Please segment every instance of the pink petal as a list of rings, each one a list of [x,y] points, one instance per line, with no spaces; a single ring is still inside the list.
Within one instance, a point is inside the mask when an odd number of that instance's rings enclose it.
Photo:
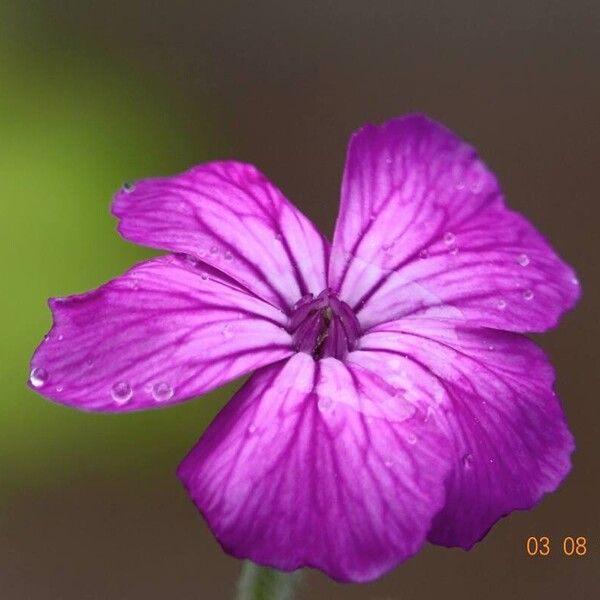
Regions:
[[[215,162],[197,166],[177,176],[142,180],[122,189],[114,198],[113,213],[120,219],[119,231],[125,238],[145,245],[195,256],[230,276],[260,297],[280,308],[288,308],[308,292],[316,294],[325,288],[325,275],[329,244],[318,232],[310,221],[301,213],[253,166],[236,162]]]
[[[177,472],[218,540],[230,554],[287,571],[306,566],[318,568],[340,581],[364,581],[374,579],[419,550],[433,518],[444,502],[443,483],[448,467],[441,443],[443,436],[388,386],[387,401],[401,404],[394,421],[376,416],[385,394],[378,376],[361,368],[347,367],[332,357],[315,363],[309,355],[298,353],[288,360],[259,370],[224,408],[182,464]],[[371,402],[377,406],[371,411],[367,405]]]
[[[38,348],[32,359],[30,385],[49,399],[85,410],[120,412],[169,405],[208,391],[256,368],[276,361],[291,354],[291,339],[285,328],[287,318],[282,312],[252,295],[215,269],[179,256],[166,256],[139,264],[120,277],[89,293],[49,301],[55,321],[51,332]]]
[[[560,315],[574,305],[579,295],[579,286],[572,269],[562,262],[547,243],[523,217],[507,209],[495,177],[477,156],[476,151],[442,126],[422,116],[409,116],[387,122],[381,126],[367,126],[357,132],[350,141],[342,188],[341,207],[334,238],[330,268],[330,286],[340,291],[340,297],[357,310],[363,329],[432,307],[453,306],[471,323],[514,331],[542,331],[556,324]]]
[[[353,359],[368,368],[371,363],[379,364],[381,377],[392,382],[403,370],[406,387],[431,385],[429,420],[438,422],[451,441],[445,451],[454,456],[454,468],[448,481],[446,506],[436,518],[429,539],[438,544],[468,548],[481,539],[498,519],[514,510],[530,508],[545,494],[555,490],[570,470],[570,455],[574,446],[561,406],[552,389],[554,378],[553,370],[542,351],[525,337],[516,334],[454,325],[446,319],[408,318],[379,326],[361,340],[361,351],[354,353]],[[416,367],[422,371],[422,376],[415,375]]]

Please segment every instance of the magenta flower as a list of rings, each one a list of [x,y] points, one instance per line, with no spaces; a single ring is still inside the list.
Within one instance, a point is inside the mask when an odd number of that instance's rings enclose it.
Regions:
[[[255,370],[218,416],[180,466],[178,474],[220,543],[229,554],[288,571],[304,566],[317,567],[339,581],[370,581],[418,551],[425,541],[468,549],[501,517],[517,509],[527,509],[557,487],[569,471],[573,440],[553,388],[554,373],[545,355],[521,333],[546,331],[576,302],[580,289],[573,272],[524,218],[506,208],[497,181],[471,148],[443,127],[422,116],[409,116],[359,130],[350,141],[342,186],[340,211],[332,244],[253,166],[235,162],[208,163],[174,177],[147,179],[125,187],[116,195],[112,209],[124,238],[172,253],[134,266],[130,271],[90,293],[50,301],[55,324],[32,358],[30,385],[49,399],[88,411],[122,412],[167,406],[196,396]]]

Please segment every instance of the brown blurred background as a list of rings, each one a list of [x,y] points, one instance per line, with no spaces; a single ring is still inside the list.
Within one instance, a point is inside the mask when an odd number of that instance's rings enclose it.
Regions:
[[[221,392],[169,411],[118,417],[81,414],[49,403],[24,388],[29,356],[50,324],[45,298],[93,288],[150,253],[119,240],[107,210],[110,197],[123,180],[178,171],[203,160],[230,157],[255,163],[329,235],[333,228],[347,136],[360,125],[417,110],[429,113],[475,144],[499,176],[511,206],[527,215],[577,270],[585,293],[575,312],[566,316],[557,330],[538,338],[557,366],[559,391],[578,445],[573,472],[561,489],[533,510],[504,518],[472,552],[430,547],[377,582],[367,585],[340,585],[315,572],[305,574],[299,599],[420,600],[433,597],[546,599],[596,597],[600,591],[599,453],[598,270],[598,182],[600,167],[600,3],[582,0],[435,3],[427,1],[218,2],[129,0],[30,2],[9,0],[0,7],[0,196],[2,203],[2,314],[0,428],[0,592],[1,600],[172,599],[230,599],[240,564],[221,551],[176,480],[173,470],[232,390]],[[549,558],[528,557],[524,542],[530,535],[548,535],[554,544]],[[566,535],[588,537],[588,554],[583,557],[565,557],[559,546]]]

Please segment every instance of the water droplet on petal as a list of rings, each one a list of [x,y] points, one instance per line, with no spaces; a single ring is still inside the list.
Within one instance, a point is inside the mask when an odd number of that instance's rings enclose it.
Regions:
[[[186,255],[185,258],[186,261],[190,266],[195,267],[197,266],[198,262],[197,258],[194,258],[196,257],[190,255]]]
[[[58,393],[59,391],[59,393],[63,391],[64,390],[64,386],[60,385],[55,388]]]
[[[494,346],[490,344],[488,347],[489,350],[492,351],[494,350]]]
[[[58,341],[62,341],[64,339],[64,335],[63,334],[59,334],[57,338]]]
[[[385,160],[386,163],[388,164],[392,164],[392,159],[389,157],[388,156]]]
[[[427,249],[422,249],[419,253],[419,258],[424,259],[426,259],[429,255]]]
[[[391,467],[393,464],[394,463],[390,460],[386,460],[385,459],[384,464],[387,467]]]
[[[534,293],[532,290],[528,289],[523,292],[523,298],[528,301],[532,300],[534,297]]]
[[[47,382],[48,378],[48,374],[46,370],[42,368],[37,367],[32,369],[30,373],[30,381],[31,385],[37,388],[41,387]]]
[[[135,189],[135,183],[131,182],[125,182],[122,187],[122,191],[126,193],[132,193]]]
[[[231,261],[232,259],[232,253],[230,251],[226,251],[224,254],[224,257],[226,261]]]
[[[170,400],[173,396],[174,392],[173,387],[169,383],[165,382],[161,382],[156,384],[152,386],[152,395],[156,402],[162,402]]]
[[[412,445],[416,444],[417,440],[417,436],[412,433],[409,433],[406,438],[408,443]]]
[[[471,180],[469,185],[470,189],[473,193],[477,193],[481,192],[483,188],[484,178],[484,174],[480,168],[476,168],[474,172],[471,175]]]
[[[252,424],[250,424],[247,429],[248,434],[251,435],[255,433],[256,431],[256,425]]]
[[[200,274],[200,278],[203,280],[208,280],[209,277],[207,273],[205,272],[201,272]]]
[[[425,422],[429,422],[431,418],[435,413],[435,411],[432,406],[428,406],[425,419]]]
[[[231,325],[229,324],[225,324],[222,330],[222,335],[226,338],[228,339],[232,337],[233,336],[233,332],[231,330]]]
[[[507,304],[505,300],[501,298],[497,302],[497,308],[501,310],[503,310],[505,309]]]
[[[444,235],[444,242],[446,245],[450,245],[454,243],[456,239],[456,237],[454,233],[450,232],[446,232]]]
[[[111,391],[111,395],[114,401],[120,404],[124,404],[130,400],[133,394],[131,387],[128,383],[123,381],[119,381],[112,386]]]
[[[281,242],[283,238],[282,239],[282,235],[278,233],[278,234],[275,235],[274,238],[276,242]]]
[[[517,257],[517,261],[519,265],[525,267],[530,264],[530,260],[527,254],[522,253]]]
[[[209,252],[211,253],[209,254],[216,255],[218,253],[218,249],[217,246],[213,245],[212,247],[211,245]]]
[[[329,410],[332,406],[332,399],[329,397],[321,397],[318,402],[318,408],[320,412],[325,412]]]
[[[492,464],[494,463],[494,458],[490,457],[489,459],[489,463]]]
[[[449,252],[452,255],[457,255],[457,254],[459,250],[458,246],[454,244],[450,247]]]
[[[464,456],[462,460],[464,468],[468,469],[472,468],[473,464],[473,458],[472,454],[469,453]]]

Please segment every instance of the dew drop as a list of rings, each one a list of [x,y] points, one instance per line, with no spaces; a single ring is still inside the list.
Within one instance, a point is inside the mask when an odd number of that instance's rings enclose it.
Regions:
[[[256,425],[252,424],[250,424],[247,429],[248,434],[251,435],[255,433],[256,431]]]
[[[226,261],[231,261],[232,259],[232,253],[230,251],[226,251],[224,254],[224,257]]]
[[[454,243],[456,239],[456,237],[454,233],[450,232],[446,232],[443,237],[445,245],[450,245]]]
[[[64,335],[63,334],[59,334],[57,337],[58,342],[59,341],[62,341],[64,339]]]
[[[424,259],[426,259],[429,255],[427,249],[422,249],[419,253],[419,258]]]
[[[205,272],[201,272],[200,274],[200,278],[203,280],[207,281],[209,277],[207,273]]]
[[[412,445],[416,444],[417,440],[417,436],[411,433],[409,435],[408,433],[407,439],[406,437],[408,443]]]
[[[520,266],[525,267],[530,264],[530,260],[527,254],[522,253],[517,257],[517,261]]]
[[[185,258],[186,261],[190,266],[195,267],[197,266],[198,262],[198,261],[195,257],[190,255],[186,255]]]
[[[36,367],[31,370],[30,375],[30,381],[31,385],[37,388],[41,387],[47,382],[48,378],[48,374],[46,370],[42,368]]]
[[[469,186],[471,191],[476,194],[482,191],[483,187],[484,179],[483,174],[479,168],[476,168],[470,179],[471,179]]]
[[[225,324],[221,332],[223,336],[227,339],[231,338],[233,335],[230,324]]]
[[[464,456],[462,460],[464,468],[468,469],[472,468],[473,464],[473,458],[472,454],[469,453]]]
[[[507,304],[505,300],[501,298],[497,302],[497,308],[501,310],[503,310],[505,309]]]
[[[385,460],[384,463],[385,466],[389,468],[390,467],[394,464],[393,463],[391,460]]]
[[[325,412],[332,408],[332,399],[329,397],[323,397],[319,399],[318,404],[318,408],[320,412]]]
[[[435,413],[435,411],[432,406],[428,406],[425,419],[425,422],[429,422],[431,419],[431,418]]]
[[[532,290],[528,289],[523,292],[523,298],[528,301],[532,300],[534,297],[534,293]]]
[[[133,394],[131,387],[127,382],[123,381],[119,381],[112,386],[111,391],[111,395],[114,401],[120,404],[124,404],[130,400]]]
[[[459,249],[457,245],[452,245],[449,250],[449,253],[452,255],[457,255]]]
[[[489,459],[489,463],[492,464],[494,463],[494,458],[490,457]]]
[[[64,390],[64,386],[60,385],[55,388],[58,393],[59,391],[59,393],[63,391]]]
[[[209,252],[211,253],[209,254],[216,255],[218,253],[218,249],[217,246],[213,245],[212,247],[211,245]]]
[[[386,163],[388,164],[392,164],[392,159],[389,157],[388,156],[385,160]]]
[[[155,384],[152,388],[152,395],[156,402],[162,402],[170,400],[173,396],[174,392],[173,387],[169,383],[162,382]]]
[[[135,183],[131,182],[125,182],[122,187],[123,192],[128,193],[132,193],[135,189]]]
[[[278,234],[275,235],[274,238],[276,242],[281,242],[283,238],[282,239],[282,235],[278,233]]]
[[[492,351],[494,350],[494,346],[490,344],[488,347],[489,350]]]

